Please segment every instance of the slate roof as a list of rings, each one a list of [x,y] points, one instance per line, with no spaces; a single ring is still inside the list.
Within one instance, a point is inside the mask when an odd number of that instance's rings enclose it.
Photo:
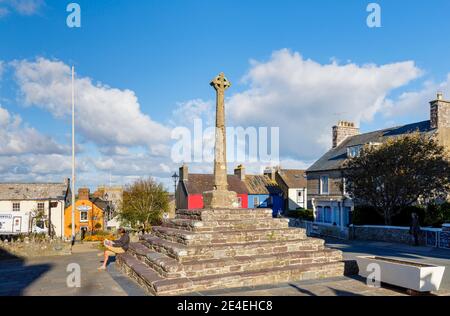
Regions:
[[[305,170],[289,169],[282,169],[278,171],[278,174],[286,185],[290,188],[306,188],[307,186],[307,180],[305,174]]]
[[[90,201],[93,203],[102,210],[105,211],[107,209],[108,203],[108,202],[98,197],[92,196],[90,196]]]
[[[263,175],[246,175],[244,182],[247,188],[249,194],[277,194],[282,193],[276,182],[272,180],[267,176]]]
[[[67,188],[67,184],[61,183],[0,183],[0,200],[45,200],[50,198],[53,199],[64,199],[66,194]]]
[[[385,141],[389,138],[396,137],[412,133],[417,131],[424,134],[429,134],[431,135],[436,131],[430,127],[430,120],[421,122],[376,131],[357,135],[345,139],[340,145],[335,148],[330,150],[326,153],[309,168],[307,172],[334,170],[341,169],[347,158],[347,148],[360,145],[364,145],[370,143],[381,143]]]
[[[214,178],[212,174],[189,174],[187,181],[183,181],[187,190],[188,194],[203,194],[203,192],[214,190],[213,189]],[[234,175],[228,175],[228,190],[233,191],[239,194],[247,194],[248,192],[244,182],[240,180],[240,178]]]

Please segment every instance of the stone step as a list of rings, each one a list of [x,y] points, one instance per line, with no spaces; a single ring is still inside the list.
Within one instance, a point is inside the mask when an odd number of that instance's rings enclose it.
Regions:
[[[181,209],[176,211],[176,218],[181,219],[188,219],[200,221],[206,221],[229,220],[241,220],[264,219],[272,219],[272,209],[214,209],[216,210],[207,209],[185,210]]]
[[[138,242],[139,243],[130,243],[130,246],[128,252],[132,255],[137,259],[151,268],[155,271],[161,276],[165,278],[177,278],[184,277],[185,273],[182,265],[175,259],[164,254],[158,253],[150,249],[143,244]]]
[[[156,236],[169,241],[180,243],[186,245],[224,244],[231,243],[241,243],[261,241],[283,241],[303,239],[307,238],[305,229],[291,228],[272,229],[250,230],[236,230],[220,232],[195,232],[171,228],[165,227],[152,227],[153,233]]]
[[[173,295],[184,294],[199,291],[213,290],[218,289],[281,283],[295,281],[342,276],[344,269],[344,263],[340,262],[313,264],[305,264],[293,265],[288,267],[263,269],[255,271],[236,272],[217,275],[188,278],[165,279],[161,277],[157,273],[141,262],[129,254],[123,254],[118,261],[119,267],[126,273],[134,278],[146,289],[153,294],[162,295]]]
[[[218,275],[230,273],[245,272],[255,271],[264,269],[281,268],[296,265],[319,264],[330,263],[342,261],[342,251],[326,249],[319,251],[305,251],[286,253],[252,256],[246,256],[224,259],[218,259],[197,261],[187,262],[183,264],[184,276],[189,278],[207,276]]]
[[[130,253],[154,270],[160,275],[166,278],[197,277],[230,273],[252,271],[270,268],[278,268],[301,264],[317,264],[337,262],[342,260],[342,251],[327,249],[319,251],[307,251],[284,253],[269,255],[264,254],[255,256],[246,256],[231,258],[195,261],[187,262],[181,265],[177,260],[151,250],[142,244],[137,243],[135,244],[130,244]]]
[[[289,219],[250,219],[228,220],[201,220],[203,221],[189,219],[177,218],[174,219],[170,219],[164,220],[161,226],[164,227],[173,228],[198,232],[218,232],[236,230],[247,230],[270,229],[274,229],[289,228]]]
[[[142,241],[146,246],[155,251],[169,256],[176,259],[180,262],[186,262],[190,261],[227,258],[239,256],[254,256],[262,254],[277,254],[287,252],[310,251],[324,250],[324,240],[312,238],[295,240],[270,242],[256,242],[229,244],[220,244],[212,245],[208,244],[200,246],[189,246],[173,242],[151,235],[146,235],[142,237]]]

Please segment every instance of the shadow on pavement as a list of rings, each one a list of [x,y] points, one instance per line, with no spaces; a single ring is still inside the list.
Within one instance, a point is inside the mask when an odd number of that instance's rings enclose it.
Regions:
[[[25,289],[46,273],[52,268],[52,264],[40,264],[27,266],[24,259],[13,254],[0,247],[0,296],[22,296]]]
[[[450,259],[450,250],[421,247],[416,247],[404,244],[398,244],[377,242],[375,245],[373,241],[346,241],[329,238],[325,238],[326,246],[332,248],[340,250],[344,252],[363,253],[369,251],[379,255],[392,255],[407,259],[423,259],[420,257],[428,257],[438,259]]]

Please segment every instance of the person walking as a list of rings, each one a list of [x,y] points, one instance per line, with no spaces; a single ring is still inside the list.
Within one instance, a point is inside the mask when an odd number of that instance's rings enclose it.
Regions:
[[[417,214],[418,213],[412,213],[412,217],[411,222],[410,231],[409,231],[412,236],[413,236],[414,240],[414,244],[415,246],[419,246],[419,242],[420,226],[419,218]]]
[[[130,239],[128,235],[128,234],[124,228],[119,228],[118,231],[120,238],[114,241],[105,240],[104,242],[104,246],[108,249],[104,251],[105,252],[99,254],[99,256],[103,255],[104,259],[103,264],[102,266],[97,269],[99,270],[106,270],[106,269],[108,262],[109,257],[116,256],[117,254],[121,254],[126,252],[128,250],[129,246]]]

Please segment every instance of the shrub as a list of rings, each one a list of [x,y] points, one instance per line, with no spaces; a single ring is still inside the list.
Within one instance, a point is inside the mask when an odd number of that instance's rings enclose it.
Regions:
[[[94,228],[98,230],[102,228],[102,224],[100,223],[96,223],[94,227]]]
[[[411,223],[411,219],[412,221],[411,215],[412,213],[416,213],[418,215],[420,224],[424,227],[427,212],[427,208],[422,206],[410,206],[402,208],[399,212],[398,215],[394,216],[392,220],[392,225],[397,226],[409,226]]]
[[[352,215],[352,223],[356,225],[384,225],[384,219],[380,214],[380,213],[375,207],[369,206],[356,206]]]
[[[442,211],[443,222],[446,223],[450,223],[450,202],[447,202],[440,205],[441,213]]]
[[[310,221],[314,221],[314,219],[313,210],[309,210],[300,208],[294,211],[287,211],[287,217],[300,219]]]
[[[92,235],[90,236],[86,236],[84,240],[84,241],[89,242],[102,242],[106,239],[111,240],[115,239],[113,235]]]

